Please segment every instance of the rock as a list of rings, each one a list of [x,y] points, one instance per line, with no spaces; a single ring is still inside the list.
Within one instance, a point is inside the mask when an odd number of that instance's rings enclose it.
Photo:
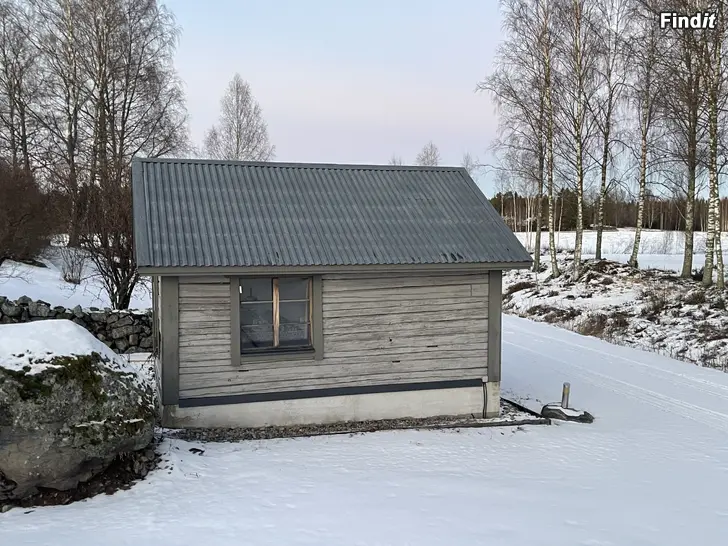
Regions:
[[[143,338],[142,338],[139,344],[139,347],[143,349],[149,349],[153,347],[153,338],[151,337],[145,337]]]
[[[4,505],[0,506],[0,513],[5,513],[12,509],[13,507],[12,505],[8,504],[2,504]]]
[[[114,322],[114,328],[118,328],[126,326],[130,326],[134,324],[134,320],[132,316],[128,315],[125,315],[125,316]]]
[[[143,330],[142,330],[144,335],[148,336],[152,334],[152,329],[148,326],[143,326]]]
[[[34,302],[33,301],[30,297],[24,295],[17,299],[16,302],[18,305],[22,305],[26,306]]]
[[[111,330],[110,334],[112,339],[117,340],[123,338],[127,338],[133,334],[137,334],[142,331],[142,327],[138,325],[129,325],[119,328],[115,328]]]
[[[100,309],[96,307],[91,306],[90,308],[89,306],[89,310],[93,312],[97,312],[101,310]]]
[[[29,321],[30,317],[30,313],[29,312],[28,307],[22,306],[21,309],[22,309],[20,319],[21,322],[25,322]]]
[[[98,339],[103,342],[104,340],[105,342],[107,338],[106,337],[103,333],[100,333],[96,335],[97,339]]]
[[[0,305],[1,305],[7,301],[7,297],[3,296],[0,296]]]
[[[81,319],[83,318],[75,317],[71,320],[75,323],[85,328],[86,328],[86,323]]]
[[[115,313],[110,313],[112,314],[109,314],[106,320],[107,324],[111,325],[112,324],[113,324],[119,320],[119,315]]]
[[[128,340],[130,345],[135,347],[139,345],[139,335],[137,334],[134,334],[130,335]]]
[[[80,319],[84,317],[84,313],[81,306],[77,305],[71,310],[74,316]]]
[[[584,423],[591,423],[594,421],[594,417],[586,411],[569,408],[562,408],[560,404],[547,404],[542,409],[541,416],[545,418],[552,419],[570,421]]]
[[[0,305],[0,309],[4,316],[13,318],[18,317],[22,315],[23,308],[21,306],[17,305],[10,301],[6,301]]]
[[[105,322],[107,318],[106,314],[102,312],[92,312],[88,314],[92,321],[96,322],[101,323]]]
[[[29,303],[29,313],[31,317],[36,317],[47,318],[50,314],[51,310],[49,305],[44,302],[39,301]]]
[[[55,365],[34,374],[0,368],[0,426],[4,440],[0,444],[0,503],[22,499],[36,493],[39,488],[69,490],[104,470],[118,455],[148,448],[153,438],[154,414],[152,389],[124,368],[111,366],[109,357],[95,353],[87,356],[55,357],[48,363]]]
[[[129,346],[128,341],[127,343],[126,339],[121,338],[123,339],[116,339],[114,343],[119,352],[124,352]]]

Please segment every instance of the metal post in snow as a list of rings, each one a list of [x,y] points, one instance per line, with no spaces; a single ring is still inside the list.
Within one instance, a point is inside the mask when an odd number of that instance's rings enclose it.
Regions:
[[[564,408],[568,408],[569,403],[570,387],[570,383],[566,382],[563,385],[562,394],[561,407]]]

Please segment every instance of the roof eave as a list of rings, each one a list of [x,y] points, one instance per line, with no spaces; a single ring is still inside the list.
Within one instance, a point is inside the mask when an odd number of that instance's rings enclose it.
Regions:
[[[303,274],[311,275],[320,274],[338,274],[349,273],[353,274],[430,273],[476,272],[481,271],[520,269],[532,267],[532,260],[520,262],[462,263],[438,264],[355,265],[319,265],[297,266],[168,266],[164,267],[147,265],[138,267],[139,273],[144,276],[209,276],[216,275],[223,276]]]

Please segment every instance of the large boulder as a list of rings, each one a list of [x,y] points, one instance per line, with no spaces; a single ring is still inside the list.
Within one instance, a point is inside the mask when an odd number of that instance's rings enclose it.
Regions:
[[[20,499],[33,494],[40,488],[63,490],[71,489],[102,471],[119,455],[146,448],[152,441],[155,416],[152,386],[140,373],[81,326],[66,319],[18,324],[0,325],[0,501]]]

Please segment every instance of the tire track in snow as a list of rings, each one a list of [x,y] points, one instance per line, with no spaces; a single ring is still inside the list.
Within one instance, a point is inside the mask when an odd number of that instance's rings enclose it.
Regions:
[[[540,358],[549,360],[559,365],[550,365],[551,368],[563,371],[565,367],[572,368],[574,376],[578,377],[594,387],[612,392],[652,406],[663,411],[697,422],[723,433],[728,433],[728,414],[726,414],[661,394],[657,392],[599,372],[595,372],[589,368],[564,361],[535,350],[511,342],[503,341],[503,343],[539,356]],[[620,387],[605,385],[605,381],[615,383]],[[568,344],[577,348],[578,344]],[[686,411],[677,411],[677,408],[681,408]],[[693,416],[688,412],[694,412]]]
[[[728,385],[724,385],[700,378],[693,377],[693,376],[665,369],[659,366],[649,364],[638,360],[632,359],[611,353],[607,351],[593,348],[581,344],[560,339],[558,344],[571,346],[581,350],[590,352],[627,362],[637,366],[657,372],[658,373],[646,373],[646,375],[668,381],[677,386],[684,387],[689,387],[702,392],[708,393],[716,397],[728,401]],[[542,334],[535,333],[527,329],[516,326],[514,330],[524,333],[531,337],[536,337],[548,341],[553,341],[553,338]],[[680,381],[672,380],[668,376],[680,377]],[[703,385],[709,388],[701,388],[697,385]],[[658,356],[664,356],[657,353],[652,353]],[[694,384],[685,383],[686,381],[694,383]],[[573,332],[566,330],[568,332],[577,335]],[[685,363],[687,366],[691,363]],[[614,346],[623,347],[618,345]]]

